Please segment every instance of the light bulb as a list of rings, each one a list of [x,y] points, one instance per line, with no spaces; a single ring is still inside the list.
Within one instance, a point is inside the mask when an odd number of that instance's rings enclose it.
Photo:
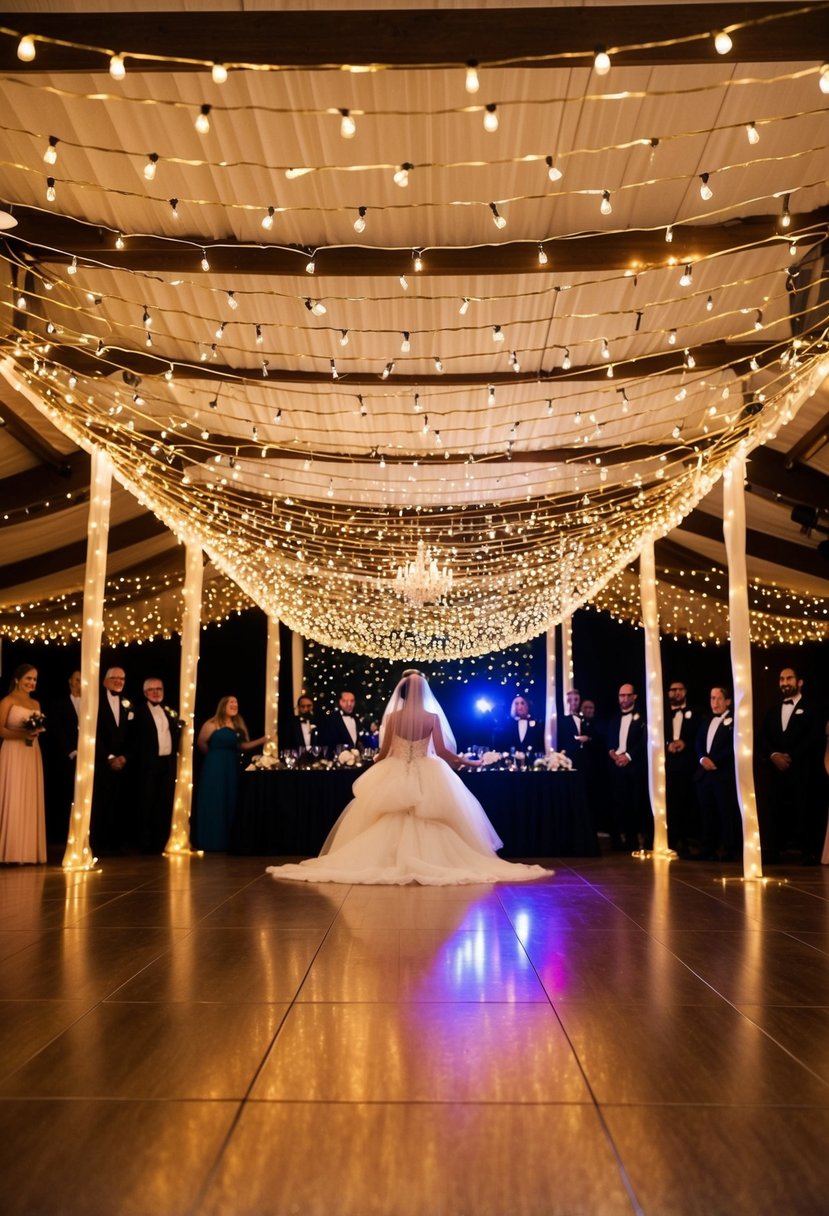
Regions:
[[[601,354],[603,358],[608,359],[610,358],[610,352],[608,343],[606,337],[602,342]]]
[[[538,264],[542,266],[548,264],[548,256],[545,251],[542,244],[539,243],[538,248]]]
[[[210,104],[202,104],[198,115],[195,121],[195,127],[199,134],[206,135],[210,130],[210,125],[209,116],[211,109]]]
[[[434,361],[435,369],[437,373],[442,374],[444,370],[443,364],[440,357],[435,357]]]
[[[261,227],[267,231],[272,229],[274,221],[274,207],[269,206],[266,213],[261,220]]]
[[[207,272],[210,268],[208,259],[205,250],[203,250],[202,256],[200,264],[202,271]]]
[[[500,325],[493,326],[492,335],[493,341],[497,343],[503,343],[505,337]]]
[[[115,250],[122,251],[125,247],[125,243],[121,233],[119,232],[116,237],[115,243]]]
[[[762,310],[758,309],[756,315],[754,325],[755,330],[759,330],[763,328],[763,314]]]
[[[421,254],[417,251],[413,251],[413,265],[415,272],[421,272],[423,268],[423,262]]]
[[[548,156],[544,159],[548,167],[548,179],[553,182],[560,180],[563,176],[562,171],[556,167],[552,156]]]
[[[493,103],[488,103],[485,108],[483,123],[484,129],[491,134],[498,130],[499,124],[499,120],[497,112],[497,106]]]
[[[410,339],[410,335],[408,331],[403,331],[402,336],[402,340],[400,349],[401,353],[409,353],[411,349]]]
[[[610,71],[611,63],[610,59],[604,48],[598,48],[595,55],[593,68],[597,75],[602,76],[606,75]]]
[[[122,55],[116,54],[110,58],[109,73],[114,80],[124,80],[126,71]]]
[[[226,322],[222,321],[219,325],[215,332],[215,336],[218,341],[224,336],[225,326],[226,328]]]
[[[228,72],[226,67],[222,64],[214,63],[211,69],[211,75],[212,79],[215,84],[222,84],[226,82],[228,78]]]
[[[77,264],[77,257],[73,255],[72,261],[67,268],[67,273],[70,275],[76,275],[78,267]]]
[[[330,367],[332,379],[336,380],[339,378],[339,374],[337,370],[335,361],[334,358],[330,359]]]
[[[612,205],[609,191],[605,190],[603,191],[602,200],[600,206],[601,214],[608,215],[612,213]]]
[[[59,141],[57,137],[50,135],[47,148],[43,156],[44,162],[53,166],[57,161],[57,145]]]
[[[326,314],[327,310],[326,306],[320,301],[315,301],[312,306],[312,313],[316,316],[321,316]]]
[[[732,50],[733,46],[732,39],[726,31],[722,30],[715,33],[714,43],[715,49],[719,55],[726,55]]]
[[[760,136],[754,121],[753,121],[746,125],[746,132],[749,144],[754,145],[758,144],[760,140]]]
[[[340,334],[339,343],[341,347],[346,347],[349,343],[349,331],[346,329],[342,329]]]
[[[677,338],[677,334],[676,329],[671,329],[668,334],[668,339],[667,337],[668,344],[672,346],[676,344]]]
[[[691,285],[692,279],[692,269],[690,264],[686,264],[684,271],[679,281],[680,286],[687,287]]]
[[[516,374],[520,372],[520,363],[517,354],[514,350],[511,354],[510,361],[513,370]]]
[[[665,233],[665,239],[666,243],[673,243],[673,229],[672,225],[667,225]]]
[[[169,199],[169,204],[171,208],[172,216],[175,220],[179,220],[178,203],[179,200],[176,198]]]
[[[466,65],[465,88],[467,93],[472,94],[476,94],[479,89],[479,80],[477,68],[478,65],[476,60],[469,60]]]
[[[570,369],[572,365],[571,360],[569,349],[570,348],[566,348],[562,362],[562,369],[566,371]]]
[[[238,302],[235,297],[235,293],[232,291],[227,291],[227,301],[228,305],[231,309],[235,311],[238,307]]]
[[[353,225],[355,232],[361,234],[365,231],[366,225],[366,207],[361,206],[358,210],[358,214]]]
[[[506,227],[507,220],[502,216],[501,216],[495,203],[494,202],[490,202],[489,206],[493,216],[493,221],[496,227],[500,230]]]
[[[709,184],[709,179],[710,175],[707,172],[700,175],[700,196],[705,201],[709,201],[713,196],[713,192]]]
[[[492,385],[488,385],[488,395],[487,402],[488,406],[494,406],[496,401],[495,387]]]
[[[390,375],[394,368],[394,363],[393,361],[386,364],[381,375],[381,379],[385,380],[389,378]]]
[[[16,303],[16,309],[23,311],[27,310],[27,301],[25,295],[20,294],[17,298]]]
[[[695,358],[688,348],[684,353],[684,364],[687,369],[692,370],[695,368],[696,364]]]
[[[305,269],[306,273],[313,275],[315,272],[315,257],[313,254],[306,264]]]
[[[145,304],[142,321],[145,327],[150,328],[152,325],[152,318],[147,309]]]
[[[46,197],[47,201],[52,202],[56,201],[55,179],[52,177],[47,177],[47,182]]]
[[[356,123],[354,118],[348,109],[340,109],[341,118],[340,133],[343,138],[348,139],[352,138],[356,133]]]
[[[794,238],[790,243],[789,250],[789,255],[794,258],[797,254],[797,242]]]
[[[818,80],[820,90],[825,94],[829,94],[829,63],[825,63],[821,67]]]
[[[791,224],[791,215],[789,205],[790,195],[786,194],[784,197],[783,208],[781,216],[780,224],[783,229],[788,228]]]
[[[404,273],[399,276],[399,284],[403,290],[408,290],[408,281]]]
[[[468,298],[464,298],[459,308],[459,315],[465,316],[469,310],[470,302]]]
[[[408,187],[409,182],[409,172],[414,166],[408,162],[404,162],[392,177],[395,184],[402,188]]]
[[[148,155],[147,163],[144,167],[143,172],[144,179],[148,181],[153,181],[156,176],[157,164],[159,159],[158,154],[152,153]]]
[[[255,343],[260,346],[263,345],[263,340],[264,342],[261,326],[260,324],[255,324]]]
[[[26,35],[20,39],[17,49],[17,57],[23,62],[30,62],[34,60],[36,53],[36,49],[34,40],[32,36]]]

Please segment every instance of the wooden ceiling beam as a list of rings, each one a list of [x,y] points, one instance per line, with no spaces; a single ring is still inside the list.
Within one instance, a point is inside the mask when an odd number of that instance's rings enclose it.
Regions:
[[[25,518],[65,510],[69,504],[76,505],[87,497],[90,483],[90,457],[86,452],[78,451],[64,457],[64,466],[57,470],[53,465],[41,464],[16,474],[0,479],[0,515],[10,513],[10,523],[20,523]]]
[[[789,462],[788,454],[777,452],[765,445],[754,450],[748,459],[747,474],[748,487],[755,485],[785,499],[787,504],[800,503],[813,507],[823,513],[829,513],[829,477],[814,469],[802,465],[792,466]]]
[[[829,411],[820,418],[816,424],[785,453],[785,468],[790,469],[797,464],[807,464],[829,441]]]
[[[825,239],[829,225],[829,207],[793,215],[790,228],[780,229],[780,214],[752,216],[721,225],[675,225],[671,245],[665,244],[664,228],[603,233],[588,232],[543,240],[549,263],[539,266],[537,240],[453,248],[426,248],[423,252],[423,271],[413,272],[411,248],[339,246],[314,250],[316,272],[312,279],[304,273],[310,247],[240,243],[228,233],[217,237],[215,246],[199,234],[166,241],[156,237],[123,235],[124,250],[114,248],[119,232],[69,217],[25,207],[15,207],[18,226],[6,234],[8,244],[17,248],[21,256],[42,266],[65,265],[76,257],[87,273],[99,267],[147,273],[204,276],[201,264],[204,249],[209,253],[210,275],[303,277],[313,298],[320,294],[319,280],[335,277],[398,277],[403,273],[420,278],[490,276],[519,274],[546,277],[553,273],[635,271],[675,264],[693,263],[708,257],[796,240],[801,247]]]
[[[11,387],[3,381],[0,385],[0,419],[6,430],[19,444],[27,449],[42,464],[64,476],[68,476],[69,470],[67,455],[51,445],[19,412],[17,407],[12,402],[13,393]]]
[[[91,25],[89,13],[0,13],[0,26],[72,45],[38,42],[36,59],[24,65],[16,57],[17,38],[7,35],[0,39],[0,72],[107,71],[110,50],[85,49],[95,46],[124,49],[128,71],[204,71],[204,62],[298,67],[362,65],[461,67],[472,58],[482,65],[516,63],[522,67],[591,67],[598,43],[608,48],[615,66],[718,63],[712,35],[723,27],[731,30],[734,47],[724,62],[818,62],[829,57],[829,26],[824,5],[723,3],[715,4],[606,5],[586,10],[580,5],[509,9],[409,10],[275,11],[97,12]],[[134,55],[162,56],[161,62],[145,63]],[[177,56],[188,63],[170,63]]]
[[[76,566],[84,566],[87,553],[87,538],[79,540],[33,556],[0,566],[0,589],[5,590],[20,585],[25,585]],[[151,514],[146,512],[109,529],[108,552],[112,553],[153,538],[167,531],[166,525]]]
[[[829,577],[829,564],[817,554],[815,549],[770,535],[747,527],[746,534],[746,556],[788,569],[814,576]],[[681,523],[680,530],[724,544],[722,519],[695,508]],[[706,559],[698,554],[694,554],[696,564],[705,563]]]

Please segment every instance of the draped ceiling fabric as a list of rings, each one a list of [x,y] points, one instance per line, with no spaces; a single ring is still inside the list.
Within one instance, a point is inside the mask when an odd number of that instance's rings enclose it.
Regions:
[[[646,537],[658,537],[655,564],[678,617],[725,600],[688,579],[723,565],[719,479],[731,460],[749,455],[749,569],[756,602],[776,638],[804,620],[815,637],[826,631],[829,567],[814,551],[829,514],[825,245],[829,220],[828,85],[829,5],[536,5],[388,4],[335,14],[319,3],[273,13],[271,4],[169,5],[102,5],[81,20],[82,3],[7,3],[0,17],[0,207],[19,222],[3,233],[4,285],[0,318],[1,629],[43,629],[82,587],[89,451],[105,448],[121,488],[113,495],[108,636],[121,639],[162,628],[159,604],[179,593],[184,542],[204,548],[218,616],[245,596],[304,636],[367,655],[414,658],[482,654],[537,635],[589,600],[622,611],[628,568]],[[398,592],[394,578],[422,542],[455,577],[446,599],[417,607]],[[815,536],[790,520],[796,504],[815,510]],[[21,35],[34,35],[35,58],[22,63],[16,52]],[[712,33],[728,28],[734,49],[718,55]],[[607,75],[592,64],[598,42],[611,53]],[[467,61],[477,61],[478,92],[467,92]],[[114,53],[123,55],[123,80],[108,71]],[[225,83],[212,80],[211,63],[229,66]]]

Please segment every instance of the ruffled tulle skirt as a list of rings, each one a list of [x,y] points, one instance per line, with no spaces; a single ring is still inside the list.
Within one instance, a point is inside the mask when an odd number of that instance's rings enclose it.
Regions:
[[[402,884],[449,885],[501,881],[514,882],[549,877],[552,871],[536,866],[511,863],[495,856],[501,842],[476,798],[444,761],[431,754],[410,761],[391,755],[361,775],[353,784],[354,797],[338,819],[324,845],[320,856],[297,864],[269,867],[267,872],[279,879],[357,884]]]

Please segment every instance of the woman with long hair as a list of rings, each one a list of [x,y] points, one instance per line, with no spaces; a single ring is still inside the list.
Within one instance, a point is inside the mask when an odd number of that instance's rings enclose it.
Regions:
[[[39,703],[33,696],[37,683],[37,670],[30,664],[23,664],[15,670],[8,693],[0,702],[0,856],[0,863],[42,863],[47,860],[44,797],[43,769],[38,736],[45,727]]]
[[[196,843],[206,851],[223,851],[227,850],[238,794],[240,753],[252,751],[267,741],[268,735],[251,741],[248,729],[240,713],[237,697],[231,695],[220,698],[215,714],[202,725],[197,740],[197,746],[205,758],[202,766],[196,808]]]
[[[466,761],[455,753],[455,742],[446,719],[423,674],[413,670],[403,673],[383,716],[380,748],[376,763],[354,782],[354,797],[335,824],[318,857],[300,863],[267,868],[275,878],[322,882],[400,885],[407,884],[446,885],[500,881],[522,881],[550,876],[551,871],[538,866],[514,864],[497,857],[495,850],[502,846],[482,807],[453,770],[465,765],[476,766],[479,761]]]

